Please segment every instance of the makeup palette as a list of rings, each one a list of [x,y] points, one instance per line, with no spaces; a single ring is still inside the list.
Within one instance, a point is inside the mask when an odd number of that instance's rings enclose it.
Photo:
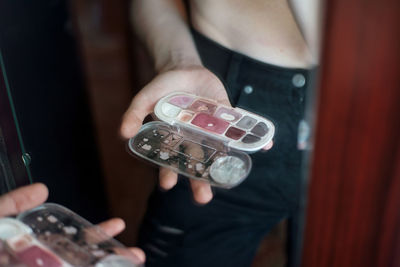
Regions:
[[[21,214],[16,219],[6,218],[0,219],[0,240],[3,246],[0,246],[0,267],[2,261],[13,262],[18,266],[39,267],[58,267],[81,266],[110,267],[113,266],[132,267],[136,267],[140,266],[139,261],[130,251],[117,241],[109,237],[99,228],[91,224],[87,221],[71,211],[59,205],[48,203]]]
[[[248,175],[251,169],[251,159],[246,152],[255,152],[265,146],[272,140],[274,133],[274,125],[269,120],[239,108],[234,108],[222,105],[212,100],[181,92],[168,95],[159,100],[156,105],[154,111],[155,116],[161,120],[144,124],[137,135],[129,140],[128,145],[131,152],[138,156],[159,166],[165,167],[190,178],[205,181],[216,187],[231,188],[241,183]]]
[[[0,266],[16,266],[39,267],[46,266],[55,267],[71,266],[61,260],[61,259],[39,242],[32,234],[32,229],[25,224],[15,219],[9,218],[0,219],[0,228],[1,252]]]
[[[275,129],[273,124],[270,120],[255,114],[239,108],[234,108],[222,105],[212,100],[203,98],[186,93],[180,92],[168,95],[158,101],[155,107],[154,112],[157,118],[167,123],[187,127],[197,131],[201,134],[206,135],[210,135],[224,143],[231,148],[247,152],[255,152],[267,145],[273,138]]]
[[[235,186],[242,182],[247,176],[251,168],[251,159],[247,154],[237,150],[231,149],[218,140],[207,135],[202,135],[190,128],[174,125],[170,125],[164,122],[155,121],[145,124],[134,138],[130,139],[128,144],[130,150],[136,155],[160,166],[170,168],[175,172],[191,178],[205,181],[217,187],[230,188]]]

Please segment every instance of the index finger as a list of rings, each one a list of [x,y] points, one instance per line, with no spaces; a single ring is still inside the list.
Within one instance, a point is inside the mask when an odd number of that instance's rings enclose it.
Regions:
[[[48,190],[46,186],[42,184],[38,183],[19,188],[8,193],[0,197],[0,217],[8,216],[17,214],[24,211],[35,207],[43,203],[47,199],[48,195]]]

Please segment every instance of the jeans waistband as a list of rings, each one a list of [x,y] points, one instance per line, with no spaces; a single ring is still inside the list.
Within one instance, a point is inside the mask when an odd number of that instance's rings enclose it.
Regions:
[[[192,30],[192,34],[204,65],[225,80],[228,76],[228,72],[233,72],[242,73],[252,80],[256,80],[263,76],[263,80],[278,80],[283,82],[287,81],[289,86],[291,87],[295,75],[303,75],[307,81],[312,70],[300,68],[292,68],[282,67],[260,61],[238,52],[229,49],[210,39],[193,29]],[[235,65],[236,70],[233,70],[231,65]]]

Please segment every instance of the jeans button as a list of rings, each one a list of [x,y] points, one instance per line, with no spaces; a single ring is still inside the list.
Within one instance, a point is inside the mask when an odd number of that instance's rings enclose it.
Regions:
[[[299,74],[295,74],[292,79],[292,82],[294,86],[299,88],[304,86],[306,82],[305,76],[303,74],[297,73]]]
[[[247,94],[251,94],[253,91],[254,90],[252,86],[248,85],[246,85],[243,90],[245,90],[243,91]]]

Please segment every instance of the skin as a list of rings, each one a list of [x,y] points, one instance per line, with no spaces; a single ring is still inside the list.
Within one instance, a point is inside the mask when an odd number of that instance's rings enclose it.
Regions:
[[[6,194],[0,196],[0,217],[11,216],[33,208],[40,205],[45,202],[48,196],[48,190],[46,186],[39,183],[28,185],[28,186],[21,187]],[[101,223],[98,226],[104,231],[106,235],[111,236],[115,236],[120,233],[125,229],[125,224],[123,220],[119,218],[114,218]],[[130,248],[131,252],[137,256],[140,261],[145,262],[145,254],[141,249],[137,248]]]
[[[302,24],[297,18],[308,18],[315,13],[307,11],[316,3],[306,3],[298,1],[274,0],[254,0],[250,1],[242,0],[192,0],[190,5],[191,9],[193,27],[205,35],[226,47],[267,63],[291,68],[295,67],[302,68],[306,68],[315,63],[316,59],[313,54],[310,43],[315,42],[302,33],[304,32],[315,31],[314,27],[319,24],[312,21],[304,21],[304,19]],[[305,14],[300,13],[302,5],[306,7]],[[295,10],[291,7],[297,7]]]
[[[315,32],[314,25],[318,25],[317,17],[309,15],[298,1],[274,0],[256,0],[252,1],[240,0],[191,0],[190,4],[192,24],[196,30],[226,47],[242,53],[261,61],[285,67],[299,67],[303,68],[312,66],[317,60],[318,51],[313,51],[312,47],[318,47],[317,40],[310,32]],[[225,89],[219,79],[203,66],[190,33],[182,0],[133,0],[132,5],[131,15],[133,27],[137,35],[147,48],[154,61],[154,67],[157,72],[156,77],[139,92],[133,99],[128,109],[124,114],[120,131],[123,138],[132,138],[139,130],[145,117],[152,112],[157,101],[164,96],[175,91],[183,91],[204,97],[213,99],[222,104],[230,105]],[[212,193],[210,185],[202,181],[190,180],[192,190],[195,201],[201,204],[205,204],[212,200]],[[160,169],[160,186],[166,190],[171,189],[177,182],[177,175],[168,169]],[[318,10],[317,0],[306,0]],[[271,143],[264,148],[268,149],[272,147]]]

